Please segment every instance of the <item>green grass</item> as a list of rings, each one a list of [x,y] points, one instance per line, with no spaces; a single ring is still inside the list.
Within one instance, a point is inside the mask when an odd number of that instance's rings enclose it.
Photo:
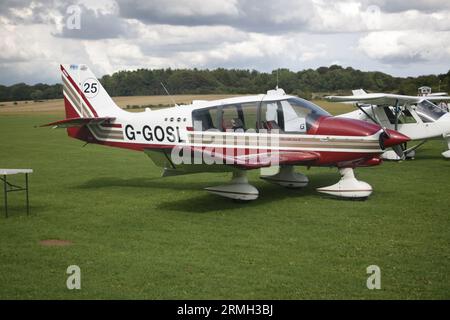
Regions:
[[[86,298],[205,299],[333,299],[338,298],[361,299],[450,299],[450,243],[449,192],[450,163],[439,155],[446,148],[441,140],[429,142],[418,152],[416,160],[399,163],[388,162],[377,167],[357,169],[359,179],[369,182],[376,189],[368,201],[350,201],[336,200],[315,192],[315,187],[333,184],[339,179],[335,169],[300,168],[310,177],[311,185],[302,190],[289,190],[261,181],[256,170],[250,174],[252,183],[260,190],[260,199],[250,203],[238,203],[206,193],[202,188],[228,181],[228,174],[205,174],[160,178],[160,170],[142,153],[91,145],[82,148],[82,142],[68,138],[64,130],[52,130],[32,126],[56,120],[57,116],[1,115],[0,120],[0,167],[32,168],[36,171],[30,177],[32,215],[27,217],[24,212],[22,193],[13,193],[10,198],[11,216],[7,219],[0,215],[0,299],[82,299]],[[66,268],[73,263],[81,267],[82,289],[70,291],[66,287]],[[373,264],[380,266],[382,274],[382,290],[366,289],[366,267]],[[64,247],[44,247],[38,242],[45,239],[59,239],[72,241],[73,245]],[[15,177],[14,181],[20,183],[23,177]]]

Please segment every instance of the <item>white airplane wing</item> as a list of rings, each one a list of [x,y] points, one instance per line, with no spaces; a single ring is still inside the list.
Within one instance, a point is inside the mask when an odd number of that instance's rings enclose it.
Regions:
[[[413,104],[418,103],[424,100],[435,101],[450,101],[450,96],[412,96],[392,94],[380,93],[367,93],[367,94],[347,96],[330,96],[324,97],[328,100],[334,102],[348,102],[368,104],[379,105],[393,105],[397,104],[402,105],[409,103],[409,104]]]

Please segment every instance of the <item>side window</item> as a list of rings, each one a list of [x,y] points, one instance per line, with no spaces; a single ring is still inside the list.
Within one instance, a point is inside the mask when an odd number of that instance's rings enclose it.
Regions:
[[[406,109],[402,111],[399,118],[399,123],[404,123],[402,124],[411,123],[417,123],[416,119],[413,117],[409,110]]]
[[[218,122],[218,113],[217,106],[213,108],[201,109],[193,111],[194,130],[198,130],[205,131],[210,130],[219,129]]]
[[[394,124],[395,122],[395,116],[391,108],[386,106],[386,107],[383,108],[388,119],[391,124]]]
[[[283,109],[284,121],[285,126],[284,127],[284,132],[297,132],[304,133],[307,131],[306,124],[306,119],[308,115],[312,112],[309,108],[302,106],[298,104],[291,103],[285,99],[281,104]]]
[[[247,103],[241,104],[238,113],[240,113],[240,117],[243,121],[244,126],[245,130],[251,129],[256,130],[257,124],[257,112],[259,103],[257,102],[250,102],[252,103]]]
[[[269,131],[275,129],[281,130],[283,127],[283,116],[281,106],[276,102],[263,102],[261,109],[261,124],[260,128],[264,130],[264,129]]]
[[[242,120],[239,116],[238,110],[237,106],[233,105],[229,106],[224,106],[222,109],[222,122],[221,126],[223,131],[231,130],[236,131],[241,129],[243,130],[244,129],[244,125]]]
[[[220,130],[219,120],[220,122],[219,116],[219,112],[217,107],[212,108],[208,109],[210,117],[211,117],[212,125],[214,129]]]
[[[413,123],[417,123],[416,119],[413,117],[409,110],[406,109],[401,111],[399,116],[398,119],[398,123],[401,124]],[[393,107],[384,107],[384,110],[391,124],[395,124],[396,120],[396,116],[394,112]]]

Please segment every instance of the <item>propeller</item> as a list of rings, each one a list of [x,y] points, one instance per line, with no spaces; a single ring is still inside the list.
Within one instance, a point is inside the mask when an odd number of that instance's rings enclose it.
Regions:
[[[372,113],[375,116],[370,115],[359,103],[356,103],[356,107],[362,112],[370,119],[375,123],[379,125],[382,129],[384,134],[385,134],[385,139],[386,137],[389,138],[390,136],[390,135],[386,129],[386,127],[384,127],[376,116],[375,113],[373,109],[373,105],[371,105]],[[381,138],[381,134],[380,137],[380,146],[382,145]],[[384,147],[381,148],[384,150]]]
[[[400,145],[394,145],[396,146],[392,146],[392,148],[397,155],[401,160],[405,160],[406,157],[402,146]]]
[[[385,150],[385,140],[390,138],[390,136],[387,130],[383,127],[383,132],[380,134],[379,139],[379,143],[382,150]],[[393,150],[401,160],[403,160],[407,157],[405,155],[404,148],[400,145],[395,145],[391,147]]]
[[[357,108],[361,110],[365,115],[375,123],[376,123],[382,128],[383,132],[380,134],[379,139],[379,143],[382,150],[386,149],[385,148],[385,140],[390,138],[391,136],[387,130],[381,123],[373,111],[373,105],[372,108],[372,112],[374,116],[373,118],[359,103],[356,103]],[[399,158],[403,160],[406,158],[403,147],[399,145],[396,145],[392,147],[392,148]],[[395,105],[396,118],[395,121],[395,130],[399,129],[398,128],[398,121],[400,113],[400,109],[398,105],[398,100],[397,98]]]
[[[390,137],[389,133],[386,130],[382,130],[384,131],[379,135],[379,144],[381,149],[384,150],[386,149],[385,142],[385,140],[389,138]]]

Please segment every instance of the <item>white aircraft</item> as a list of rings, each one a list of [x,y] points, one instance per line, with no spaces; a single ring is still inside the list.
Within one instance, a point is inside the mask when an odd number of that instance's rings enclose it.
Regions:
[[[267,181],[284,187],[297,188],[308,185],[308,177],[294,171],[294,166],[318,166],[337,167],[342,177],[339,182],[331,186],[319,188],[319,192],[346,198],[366,198],[373,192],[370,185],[355,178],[353,169],[357,167],[378,165],[384,148],[408,142],[409,138],[397,132],[363,121],[333,117],[318,106],[306,100],[285,94],[282,89],[270,90],[265,94],[210,101],[195,101],[191,104],[156,110],[147,109],[142,112],[128,112],[118,107],[89,69],[83,65],[61,65],[66,119],[45,125],[66,128],[69,136],[87,142],[144,152],[158,165],[163,168],[163,176],[200,172],[232,172],[232,181],[228,184],[205,188],[212,193],[237,200],[255,200],[259,194],[258,190],[247,181],[246,170],[276,166],[277,172],[260,177]]]
[[[442,96],[442,93],[423,96],[411,96],[381,93],[366,93],[363,89],[358,90],[353,90],[353,96],[327,96],[326,99],[333,102],[354,103],[358,110],[339,115],[338,117],[342,117],[361,120],[378,124],[383,127],[395,130],[411,138],[411,140],[418,141],[416,145],[408,148],[406,144],[395,146],[391,150],[387,150],[382,157],[389,160],[400,160],[406,158],[414,158],[415,150],[425,143],[429,138],[442,137],[446,140],[449,149],[450,149],[450,113],[445,108],[446,104],[439,106],[432,102],[450,101],[450,96]],[[446,158],[450,158],[450,150],[448,150],[441,154]]]

